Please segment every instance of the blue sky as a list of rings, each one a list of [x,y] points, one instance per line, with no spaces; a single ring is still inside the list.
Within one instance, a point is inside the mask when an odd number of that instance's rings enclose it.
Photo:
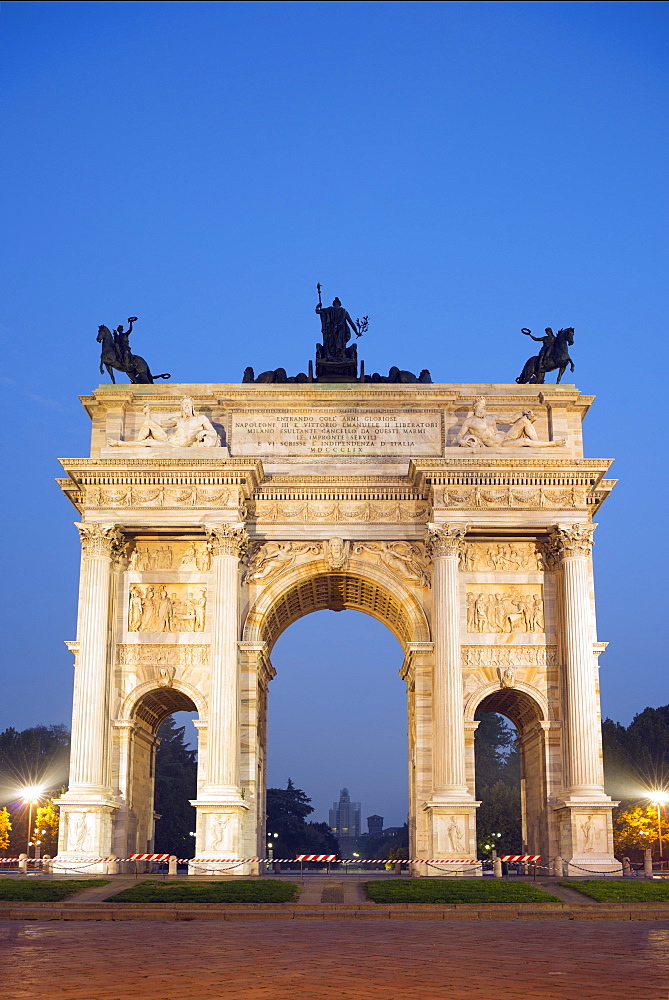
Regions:
[[[598,397],[585,425],[586,455],[613,458],[620,484],[601,512],[596,552],[599,637],[611,643],[602,661],[603,712],[625,723],[647,705],[666,704],[666,534],[658,517],[667,493],[663,359],[667,314],[667,3],[531,3],[60,3],[4,2],[0,10],[2,265],[0,328],[5,346],[1,376],[5,459],[3,608],[9,623],[1,635],[5,668],[0,727],[69,721],[72,665],[61,640],[74,637],[78,546],[71,509],[54,484],[58,457],[86,454],[89,424],[76,398],[99,383],[96,329],[137,315],[134,349],[179,381],[238,381],[245,367],[305,370],[320,328],[313,312],[317,280],[355,316],[370,314],[370,330],[359,346],[368,370],[429,368],[436,382],[511,382],[529,353],[519,327],[575,326],[575,384]],[[344,783],[364,809],[402,822],[405,796],[404,708],[397,643],[362,615],[323,613],[292,626],[277,645],[274,711],[270,724],[270,780],[283,783],[289,774],[314,797],[320,819]]]

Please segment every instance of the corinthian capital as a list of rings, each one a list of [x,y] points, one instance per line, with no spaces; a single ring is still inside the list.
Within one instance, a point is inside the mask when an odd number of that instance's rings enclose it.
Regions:
[[[74,522],[79,532],[83,551],[88,556],[100,556],[115,557],[123,545],[123,534],[118,525]]]
[[[205,525],[205,529],[213,556],[223,555],[241,558],[244,554],[248,545],[249,539],[243,523],[229,524]]]
[[[558,563],[563,559],[589,555],[593,545],[593,536],[596,525],[592,524],[559,524],[554,526],[548,537],[548,549],[554,560]]]
[[[468,525],[453,525],[428,523],[427,545],[433,558],[441,556],[459,556],[463,548],[465,536],[468,529]]]

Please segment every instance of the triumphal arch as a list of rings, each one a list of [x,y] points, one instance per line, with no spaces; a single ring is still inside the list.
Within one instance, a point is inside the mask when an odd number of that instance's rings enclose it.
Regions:
[[[153,839],[153,770],[159,722],[176,710],[198,712],[197,858],[262,858],[264,846],[266,723],[273,644],[292,621],[320,609],[359,609],[385,623],[405,650],[401,674],[407,690],[410,857],[423,860],[476,858],[475,713],[483,709],[505,714],[518,729],[521,759],[524,849],[591,870],[610,870],[613,860],[610,798],[604,793],[599,710],[598,657],[591,551],[597,510],[614,484],[605,478],[610,461],[583,458],[582,423],[592,400],[570,385],[436,384],[394,369],[385,380],[352,373],[350,355],[338,367],[321,350],[316,373],[293,380],[272,372],[234,384],[102,385],[82,402],[93,423],[90,457],[65,459],[62,489],[78,510],[81,562],[78,636],[69,645],[76,659],[70,787],[61,798],[60,862],[151,851]],[[235,869],[239,874],[254,871],[250,862]]]

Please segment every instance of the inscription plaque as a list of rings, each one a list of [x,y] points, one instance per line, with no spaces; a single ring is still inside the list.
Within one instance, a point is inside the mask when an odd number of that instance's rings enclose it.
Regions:
[[[442,416],[440,412],[394,412],[364,411],[350,410],[249,414],[237,413],[232,415],[230,442],[231,453],[236,456],[262,455],[266,454],[290,456],[310,455],[389,456],[439,456],[442,452]]]

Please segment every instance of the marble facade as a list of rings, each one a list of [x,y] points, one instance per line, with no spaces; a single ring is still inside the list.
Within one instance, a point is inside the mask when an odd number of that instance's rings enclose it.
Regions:
[[[272,647],[282,631],[301,616],[323,608],[361,610],[385,623],[406,653],[401,671],[407,690],[411,858],[476,858],[474,742],[476,708],[502,712],[518,727],[522,764],[523,833],[526,851],[598,871],[618,867],[613,857],[610,801],[603,788],[597,659],[606,645],[597,641],[591,551],[595,514],[614,484],[606,476],[610,461],[584,459],[581,426],[592,400],[568,385],[309,384],[104,385],[82,401],[93,423],[90,457],[63,460],[62,489],[76,507],[82,548],[78,635],[69,645],[76,659],[70,787],[59,801],[62,816],[58,863],[149,852],[153,845],[153,768],[159,723],[175,710],[197,711],[199,740],[196,856],[223,860],[264,855],[266,723]],[[251,861],[234,869],[239,875],[255,870]]]

